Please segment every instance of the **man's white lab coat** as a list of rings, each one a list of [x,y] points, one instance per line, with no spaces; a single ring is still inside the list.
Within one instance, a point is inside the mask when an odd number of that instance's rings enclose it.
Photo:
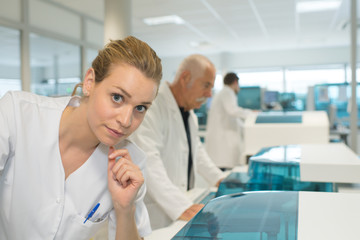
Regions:
[[[147,153],[147,161],[145,182],[147,187],[147,193],[145,197],[145,203],[149,212],[151,225],[153,229],[164,227],[168,225],[179,217],[188,208],[193,204],[190,199],[186,196],[187,186],[187,179],[188,157],[189,149],[184,125],[180,110],[167,82],[160,85],[159,94],[146,114],[144,121],[130,138]],[[198,125],[197,118],[193,111],[190,111],[189,122],[189,126],[191,134],[191,143],[194,171],[199,173],[213,186],[223,177],[223,173],[217,168],[206,153],[198,135]]]
[[[208,113],[205,142],[206,150],[211,158],[218,167],[231,168],[237,165],[246,164],[240,161],[243,147],[243,141],[242,130],[243,122],[250,111],[250,110],[239,107],[237,101],[237,96],[232,88],[226,85],[224,85],[223,89],[215,95],[211,103],[210,109]]]

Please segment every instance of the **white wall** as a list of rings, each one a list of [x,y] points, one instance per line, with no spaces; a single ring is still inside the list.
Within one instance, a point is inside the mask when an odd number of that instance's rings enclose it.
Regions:
[[[176,57],[161,57],[163,70],[163,76],[162,81],[165,81],[172,82],[175,76],[176,71],[181,62],[186,56],[178,56]],[[207,57],[211,60],[216,67],[218,72],[221,71],[222,67],[222,61],[221,54],[215,54],[211,55],[204,55]]]
[[[333,47],[331,48],[320,48],[306,49],[270,51],[246,52],[216,54],[207,56],[216,66],[218,73],[224,74],[228,71],[232,71],[240,69],[249,68],[285,67],[294,66],[319,65],[334,64],[340,64],[349,63],[350,59],[350,47]],[[181,56],[177,57],[166,57],[162,58],[163,68],[163,80],[172,81],[178,66],[185,56]]]
[[[285,50],[275,51],[265,51],[242,53],[228,54],[224,59],[226,62],[226,66],[231,69],[245,68],[262,67],[278,67],[285,66],[283,67],[291,66],[331,64],[346,63],[350,61],[350,48],[344,47],[338,47],[336,48],[324,48],[302,49]]]

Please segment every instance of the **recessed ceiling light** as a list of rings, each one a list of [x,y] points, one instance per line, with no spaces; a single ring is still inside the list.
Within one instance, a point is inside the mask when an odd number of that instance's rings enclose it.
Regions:
[[[193,41],[189,43],[190,46],[196,48],[203,48],[211,46],[211,43],[210,43],[206,41],[202,41],[196,42],[198,41]]]
[[[341,1],[337,0],[321,0],[323,1],[317,0],[319,1],[305,1],[297,2],[296,9],[297,12],[299,13],[312,12],[323,11],[334,10],[340,7],[341,3]]]
[[[184,24],[185,22],[182,18],[176,15],[167,15],[169,16],[164,16],[148,18],[143,19],[144,23],[148,25],[152,25],[169,24]]]

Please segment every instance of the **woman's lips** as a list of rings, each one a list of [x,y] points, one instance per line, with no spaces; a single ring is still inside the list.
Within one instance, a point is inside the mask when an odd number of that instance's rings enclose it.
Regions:
[[[124,134],[114,129],[107,127],[107,128],[111,135],[113,135],[115,137],[119,138],[123,136],[124,136]]]

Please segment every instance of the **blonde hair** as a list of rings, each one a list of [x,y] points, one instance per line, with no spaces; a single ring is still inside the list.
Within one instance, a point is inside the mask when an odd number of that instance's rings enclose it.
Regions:
[[[110,68],[115,64],[127,64],[132,66],[136,68],[143,73],[146,77],[154,80],[159,87],[162,76],[162,70],[161,59],[157,56],[155,51],[146,43],[132,36],[129,36],[122,40],[111,40],[101,51],[100,49],[97,56],[92,63],[92,67],[95,72],[95,82],[98,83],[100,82],[110,74]],[[82,83],[76,85],[72,95],[74,95],[78,86],[82,86]]]

